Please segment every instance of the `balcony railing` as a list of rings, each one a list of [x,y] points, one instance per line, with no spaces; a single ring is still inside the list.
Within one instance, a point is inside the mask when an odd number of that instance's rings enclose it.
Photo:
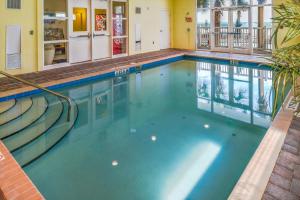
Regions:
[[[221,47],[225,48],[229,46],[229,36],[233,34],[233,48],[248,48],[250,42],[249,33],[249,29],[244,27],[240,28],[233,28],[233,32],[229,32],[227,27],[222,27],[216,28],[213,34],[215,34],[215,47]],[[252,30],[252,37],[253,49],[261,50],[264,51],[268,51],[272,50],[272,28],[261,27],[263,28],[254,27]],[[210,27],[198,27],[197,37],[198,41],[198,49],[209,48],[211,47],[211,32]]]

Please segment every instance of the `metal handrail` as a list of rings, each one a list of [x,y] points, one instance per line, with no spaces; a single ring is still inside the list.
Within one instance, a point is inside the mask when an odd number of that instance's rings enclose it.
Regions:
[[[41,86],[36,84],[23,79],[7,73],[3,71],[0,71],[0,75],[1,74],[11,79],[13,79],[23,83],[39,89],[49,93],[65,100],[68,104],[68,119],[67,117],[68,122],[70,121],[70,117],[71,113],[72,102],[70,98],[59,93],[53,91]]]

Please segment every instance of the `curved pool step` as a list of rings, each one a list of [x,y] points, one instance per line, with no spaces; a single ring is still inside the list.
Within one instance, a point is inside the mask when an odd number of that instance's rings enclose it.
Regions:
[[[15,119],[21,116],[28,111],[31,107],[33,103],[31,98],[26,98],[24,99],[18,100],[16,103],[16,105],[6,112],[1,114],[0,115],[0,126],[10,122]]]
[[[12,135],[13,135],[29,126],[39,119],[46,111],[48,107],[48,105],[47,100],[43,97],[34,97],[36,98],[32,98],[32,105],[30,109],[22,115],[13,120],[10,121],[10,122],[0,126],[0,139],[4,139]]]
[[[58,100],[53,103],[49,105],[47,110],[42,117],[25,129],[21,131],[16,134],[9,137],[3,140],[4,143],[8,149],[12,152],[22,147],[41,136],[44,133],[50,129],[60,118],[63,112],[63,106],[62,102]]]
[[[54,146],[60,141],[61,141],[66,134],[72,129],[77,119],[78,115],[78,109],[76,105],[72,106],[71,114],[69,123],[67,120],[68,116],[68,106],[64,103],[63,113],[59,120],[52,127],[39,137],[24,146],[13,152],[13,155],[19,164],[23,167],[29,164],[37,159],[46,153]]]
[[[11,108],[15,106],[16,102],[16,100],[14,99],[12,100],[7,101],[3,102],[0,102],[0,114],[4,113],[11,109]]]

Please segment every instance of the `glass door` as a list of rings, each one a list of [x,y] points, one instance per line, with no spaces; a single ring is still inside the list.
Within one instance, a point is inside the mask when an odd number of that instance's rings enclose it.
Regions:
[[[76,63],[81,62],[88,61],[92,59],[91,44],[91,27],[90,18],[91,20],[90,13],[90,2],[85,0],[70,0],[69,3],[69,13],[71,13],[71,17],[69,19],[69,26],[70,34],[69,32],[70,58],[70,63]]]
[[[93,60],[95,60],[107,58],[111,57],[110,27],[109,18],[109,5],[108,1],[98,0],[92,0],[92,32],[92,54]]]
[[[127,1],[117,0],[113,0],[112,3],[112,35],[113,33],[112,40],[112,51],[113,57],[117,57],[124,56],[128,54],[128,14]]]
[[[251,20],[252,20],[251,14],[250,7],[244,7],[246,8],[241,7],[243,8],[239,8],[233,9],[231,11],[232,18],[231,37],[231,50],[234,52],[248,53],[252,53],[253,52],[252,43],[252,24]]]
[[[212,51],[218,51],[234,53],[252,53],[252,42],[251,38],[252,38],[251,16],[250,7],[238,7],[234,8],[217,8],[213,9],[212,16]]]

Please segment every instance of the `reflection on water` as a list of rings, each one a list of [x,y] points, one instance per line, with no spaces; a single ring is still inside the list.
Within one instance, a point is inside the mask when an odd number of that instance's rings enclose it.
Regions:
[[[31,178],[46,198],[58,200],[73,199],[106,199],[179,200],[183,199],[196,200],[226,199],[255,151],[265,133],[270,120],[270,113],[273,106],[268,102],[271,86],[272,74],[268,71],[227,66],[218,64],[190,61],[181,61],[133,74],[97,81],[64,89],[63,93],[71,97],[77,102],[79,109],[79,117],[74,128],[59,144],[44,156],[25,169]]]
[[[123,77],[118,77],[113,79],[107,80],[102,81],[68,90],[68,95],[74,99],[76,99],[79,109],[83,112],[80,112],[78,123],[75,126],[74,130],[79,133],[79,131],[83,133],[87,131],[100,130],[105,130],[105,127],[110,125],[114,121],[120,120],[125,117],[128,113],[128,102],[129,88],[128,82],[129,76],[125,76]]]
[[[207,111],[256,125],[266,127],[270,125],[273,102],[272,98],[272,72],[267,70],[252,69],[218,64],[199,62],[197,65],[197,86],[198,108]]]

